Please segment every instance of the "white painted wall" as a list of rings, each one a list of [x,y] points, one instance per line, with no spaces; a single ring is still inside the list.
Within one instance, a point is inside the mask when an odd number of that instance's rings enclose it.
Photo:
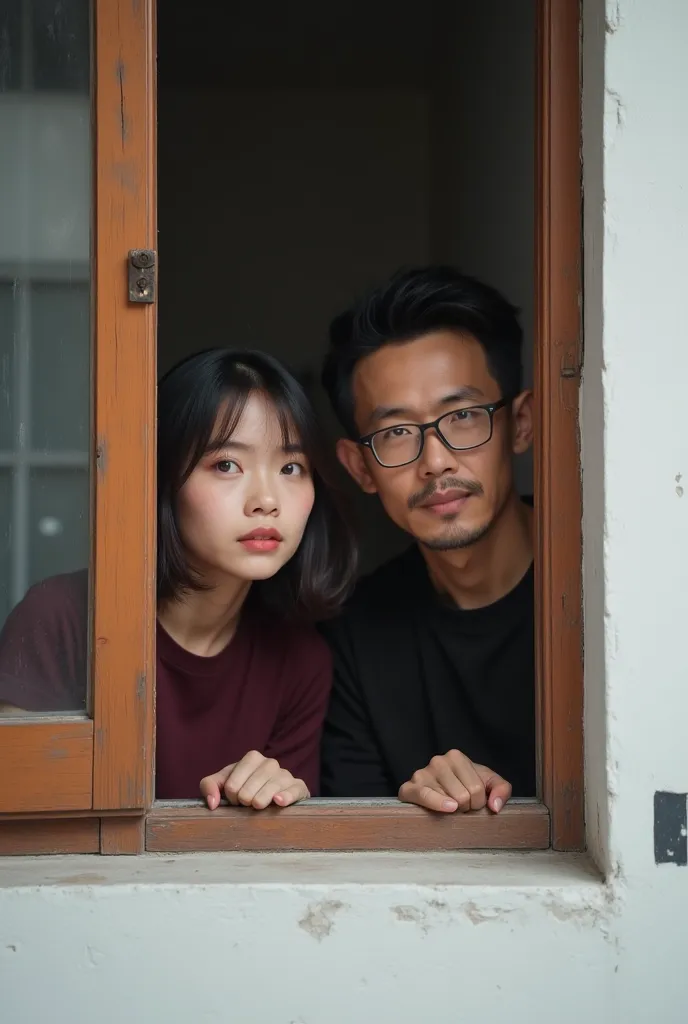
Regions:
[[[109,861],[102,858],[0,864],[0,1017],[5,1024],[39,1021],[117,1024],[125,1020],[176,1023],[237,1021],[241,1024],[336,1024],[457,1020],[471,1024],[608,1022],[682,1024],[688,1019],[688,974],[685,963],[688,869],[654,864],[652,814],[654,790],[688,791],[685,725],[688,713],[684,632],[688,614],[688,498],[681,489],[688,473],[688,420],[684,396],[688,357],[683,295],[688,264],[688,143],[683,109],[688,77],[683,51],[688,32],[688,6],[681,0],[610,0],[605,11],[600,0],[584,0],[586,211],[586,366],[582,406],[585,505],[586,705],[588,796],[591,847],[608,870],[607,883],[598,882],[575,860],[544,855],[191,857]],[[636,405],[649,399],[650,417]]]

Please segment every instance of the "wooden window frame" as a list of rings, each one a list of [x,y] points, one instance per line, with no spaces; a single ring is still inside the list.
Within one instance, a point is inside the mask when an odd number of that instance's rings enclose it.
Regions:
[[[91,599],[91,717],[56,715],[13,716],[0,723],[0,817],[38,813],[47,817],[66,813],[101,816],[107,833],[112,813],[140,811],[151,805],[152,790],[154,639],[150,628],[155,616],[154,570],[155,530],[155,430],[156,344],[154,307],[127,303],[126,266],[128,248],[155,246],[154,135],[154,69],[152,3],[99,0],[93,4],[92,61],[97,70],[92,87],[93,134],[92,323],[92,374],[93,398],[91,469],[92,514]],[[80,834],[94,836],[93,826],[59,824],[57,819],[47,829],[57,843],[61,826],[69,848]],[[41,831],[27,821],[0,829],[0,851],[16,836]]]
[[[155,248],[155,0],[94,0],[96,82],[95,97],[95,463],[93,720],[15,721],[0,726],[0,806],[13,812],[0,815],[0,853],[109,853],[290,850],[584,849],[581,487],[578,412],[582,352],[581,321],[580,0],[537,0],[537,90],[535,340],[536,445],[535,450],[539,800],[511,802],[497,817],[486,811],[444,817],[391,800],[314,800],[283,810],[252,811],[224,806],[211,813],[199,803],[153,803],[155,562],[155,397],[156,347],[154,307],[129,305],[126,294],[126,254],[133,247]],[[42,777],[45,773],[51,780],[48,797]],[[17,785],[22,769],[29,779]]]

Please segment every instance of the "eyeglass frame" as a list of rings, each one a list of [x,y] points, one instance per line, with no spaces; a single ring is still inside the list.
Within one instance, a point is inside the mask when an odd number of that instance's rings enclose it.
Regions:
[[[512,397],[505,397],[495,402],[474,405],[459,409],[451,410],[443,414],[433,421],[421,424],[408,422],[396,423],[391,426],[380,428],[359,438],[357,443],[369,448],[378,464],[383,468],[400,468],[413,463],[421,457],[424,449],[426,430],[434,429],[438,437],[447,449],[454,451],[465,451],[474,450],[481,447],[492,439],[494,427],[494,415],[500,409],[510,405]],[[469,412],[475,410],[482,410],[488,412],[490,428],[488,437],[477,444],[464,447],[457,447],[452,445],[443,434],[439,425],[442,420],[458,412]],[[373,441],[376,435],[401,427],[413,427],[420,431],[420,443],[418,454],[412,459],[397,465],[390,466],[383,463],[375,451]]]

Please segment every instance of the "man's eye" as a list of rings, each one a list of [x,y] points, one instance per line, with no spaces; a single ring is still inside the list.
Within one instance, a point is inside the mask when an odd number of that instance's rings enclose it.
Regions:
[[[282,468],[281,473],[288,476],[299,476],[305,474],[306,470],[304,466],[296,462],[292,462],[287,464]]]
[[[233,460],[221,460],[214,465],[217,471],[224,474],[232,474],[241,472],[239,465]]]
[[[385,439],[398,438],[407,435],[409,432],[407,428],[402,426],[391,428],[387,431],[383,435]]]
[[[475,417],[476,411],[472,409],[467,409],[465,410],[460,410],[454,413],[454,419],[462,422],[466,422]]]

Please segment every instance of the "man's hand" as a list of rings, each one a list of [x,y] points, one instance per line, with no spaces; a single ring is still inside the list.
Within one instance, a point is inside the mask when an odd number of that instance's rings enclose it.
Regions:
[[[427,767],[415,772],[410,780],[401,786],[398,796],[401,801],[413,803],[431,810],[450,813],[459,810],[463,812],[483,808],[486,804],[493,813],[498,813],[512,794],[511,784],[487,767],[473,762],[458,750],[452,750],[443,755],[434,756]]]
[[[200,789],[209,809],[213,810],[219,806],[223,794],[230,804],[263,809],[272,803],[284,807],[311,796],[304,781],[295,778],[274,759],[268,758],[256,751],[250,751],[238,762],[228,765],[220,771],[201,780]]]

